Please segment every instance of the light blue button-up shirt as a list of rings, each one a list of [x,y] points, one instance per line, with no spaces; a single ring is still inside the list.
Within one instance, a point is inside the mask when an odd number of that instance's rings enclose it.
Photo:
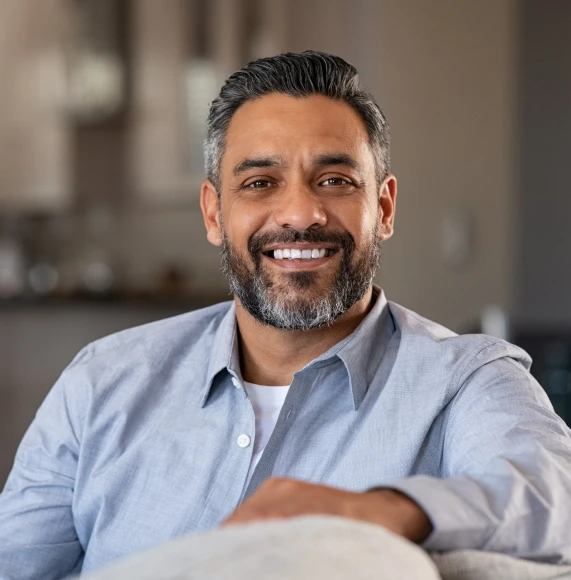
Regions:
[[[58,579],[72,572],[92,570],[113,560],[189,532],[214,528],[269,476],[286,476],[359,492],[383,485],[399,489],[416,500],[428,514],[435,529],[424,545],[431,550],[478,548],[543,559],[571,561],[571,434],[529,372],[530,359],[520,348],[484,335],[459,336],[387,300],[381,292],[373,308],[354,333],[296,373],[275,428],[251,480],[247,481],[255,434],[255,414],[241,383],[234,303],[225,303],[112,335],[88,346],[75,358],[48,395],[19,447],[13,471],[0,498],[0,579],[5,580]]]

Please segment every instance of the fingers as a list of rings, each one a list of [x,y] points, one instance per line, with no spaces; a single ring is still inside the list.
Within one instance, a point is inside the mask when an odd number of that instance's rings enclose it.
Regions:
[[[237,508],[231,516],[224,521],[223,525],[227,525],[272,519],[281,519],[304,515],[315,514],[344,515],[347,510],[348,502],[352,500],[355,494],[320,485],[313,484],[297,480],[284,478],[272,478],[263,483],[257,492]]]

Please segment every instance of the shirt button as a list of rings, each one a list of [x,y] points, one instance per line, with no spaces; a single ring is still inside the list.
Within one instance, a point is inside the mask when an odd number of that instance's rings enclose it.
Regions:
[[[244,448],[248,447],[251,441],[251,438],[247,435],[245,434],[241,434],[237,439],[237,443],[239,447]]]
[[[236,377],[232,377],[232,379],[231,379],[234,386],[238,389],[242,388],[242,386],[240,382]]]

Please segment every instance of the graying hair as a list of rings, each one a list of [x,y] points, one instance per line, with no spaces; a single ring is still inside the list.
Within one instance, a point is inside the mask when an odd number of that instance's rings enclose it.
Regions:
[[[357,69],[339,57],[318,51],[306,51],[300,54],[287,53],[254,61],[231,75],[226,81],[216,99],[212,102],[207,122],[207,133],[204,145],[205,167],[207,176],[220,195],[221,188],[220,165],[225,149],[226,135],[231,119],[240,106],[247,102],[272,93],[281,93],[298,99],[315,94],[323,95],[347,103],[358,113],[364,123],[375,160],[377,183],[381,183],[390,170],[389,140],[389,126],[384,114],[371,95],[362,88]]]

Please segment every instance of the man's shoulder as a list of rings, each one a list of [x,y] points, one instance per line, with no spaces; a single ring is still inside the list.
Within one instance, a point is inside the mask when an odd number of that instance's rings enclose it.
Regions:
[[[229,301],[148,323],[111,334],[92,342],[79,353],[74,362],[76,364],[96,358],[103,357],[107,360],[116,353],[124,359],[130,355],[138,356],[142,351],[150,352],[159,357],[175,350],[180,345],[190,349],[213,339],[220,324],[232,308],[233,303]]]
[[[389,302],[389,308],[396,327],[400,334],[401,346],[410,356],[432,359],[436,362],[461,367],[466,371],[503,358],[512,359],[528,370],[531,365],[531,359],[527,353],[519,347],[499,338],[483,334],[459,334],[404,307],[393,302]]]
[[[440,342],[449,339],[458,337],[458,334],[442,325],[428,319],[420,315],[414,311],[394,302],[390,301],[388,303],[390,311],[397,327],[402,333],[419,338],[423,337],[436,342]]]

